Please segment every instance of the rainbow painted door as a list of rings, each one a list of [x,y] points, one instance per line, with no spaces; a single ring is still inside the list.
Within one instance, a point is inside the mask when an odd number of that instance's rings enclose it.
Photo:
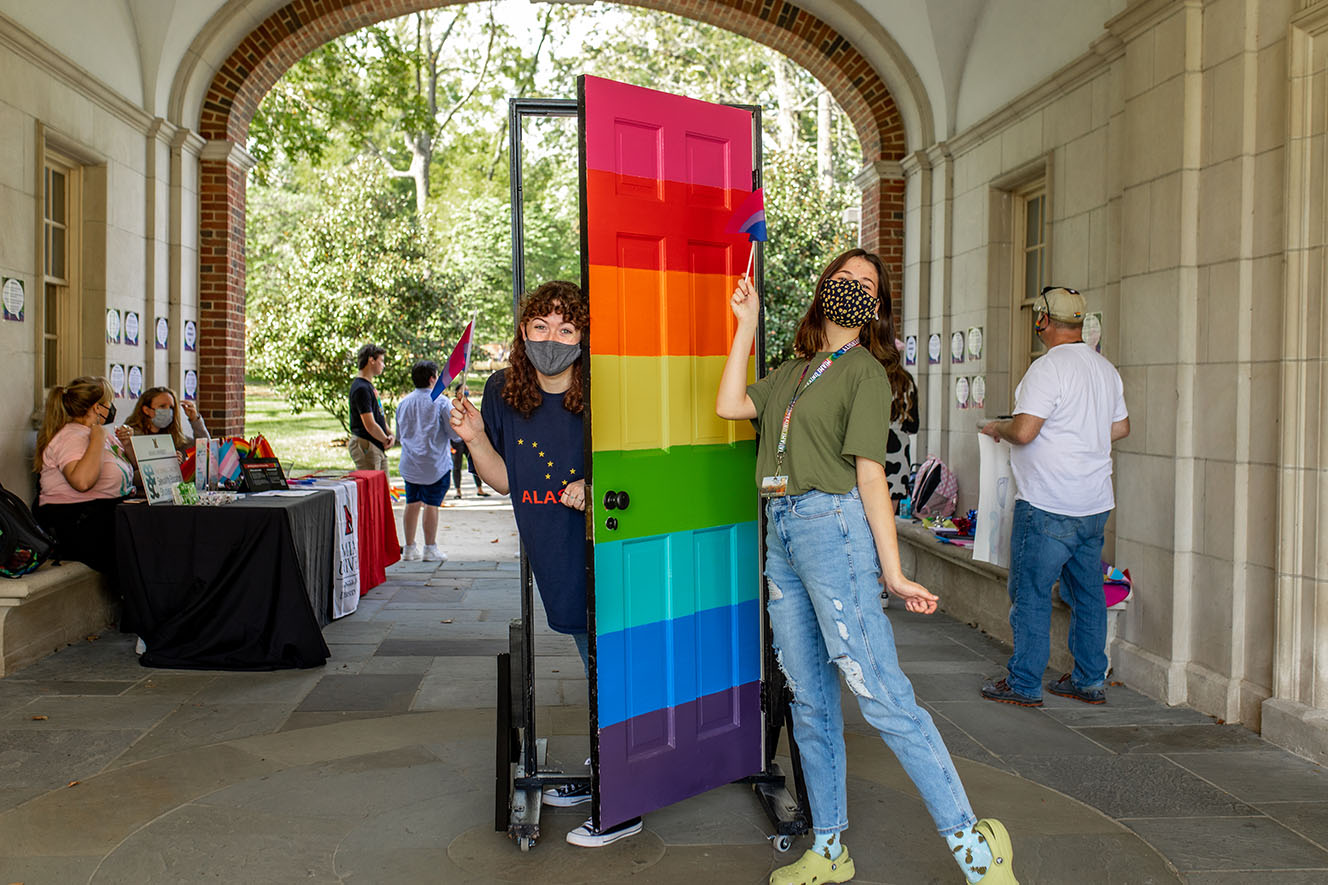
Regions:
[[[598,768],[595,817],[604,827],[762,771],[761,633],[754,436],[749,423],[724,421],[714,414],[714,397],[735,327],[727,300],[748,262],[747,238],[722,232],[734,211],[753,188],[752,113],[587,76],[581,80],[583,261],[590,304],[593,571],[592,601],[596,680],[591,700]]]

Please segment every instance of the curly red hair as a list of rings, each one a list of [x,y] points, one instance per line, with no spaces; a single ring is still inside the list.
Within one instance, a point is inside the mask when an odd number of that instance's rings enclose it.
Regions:
[[[589,309],[578,285],[567,281],[556,280],[544,283],[528,295],[522,303],[519,321],[510,354],[510,366],[506,372],[502,394],[503,399],[527,419],[543,401],[543,393],[539,387],[536,371],[527,354],[522,329],[531,320],[557,313],[583,333],[583,340],[589,324]],[[574,414],[580,414],[584,411],[585,359],[581,357],[574,365],[571,384],[564,397],[563,407]]]

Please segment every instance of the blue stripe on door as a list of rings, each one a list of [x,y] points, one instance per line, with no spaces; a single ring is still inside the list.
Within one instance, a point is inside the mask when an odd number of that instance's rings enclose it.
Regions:
[[[677,706],[760,679],[759,626],[759,600],[747,600],[736,605],[717,607],[682,617],[637,626],[597,636],[598,722],[600,728],[657,710]]]

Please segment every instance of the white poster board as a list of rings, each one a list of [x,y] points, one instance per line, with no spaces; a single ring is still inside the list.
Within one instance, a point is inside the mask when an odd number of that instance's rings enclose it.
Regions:
[[[1011,560],[1011,535],[1015,498],[1017,487],[1010,463],[1010,444],[1003,441],[999,442],[984,434],[979,434],[980,473],[979,480],[979,501],[972,559],[1008,568]]]
[[[173,501],[172,491],[182,480],[179,458],[171,436],[167,434],[153,435],[136,435],[130,438],[143,488],[149,504],[169,503]]]

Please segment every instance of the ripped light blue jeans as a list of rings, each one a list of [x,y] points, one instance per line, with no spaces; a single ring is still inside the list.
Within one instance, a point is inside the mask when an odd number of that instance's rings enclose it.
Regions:
[[[794,694],[793,730],[799,749],[816,834],[837,833],[847,828],[846,763],[839,677],[841,671],[865,718],[879,733],[913,781],[942,836],[952,834],[977,823],[948,751],[929,714],[916,703],[912,686],[899,667],[892,628],[880,605],[879,563],[874,542],[857,489],[839,496],[814,490],[799,496],[768,499],[766,510],[768,519],[766,575],[769,586],[768,608],[777,656]]]

